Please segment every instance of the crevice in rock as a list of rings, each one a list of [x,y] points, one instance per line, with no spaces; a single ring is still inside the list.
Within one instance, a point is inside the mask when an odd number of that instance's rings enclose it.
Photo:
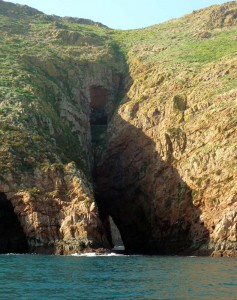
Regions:
[[[90,97],[91,101],[90,106],[90,123],[91,131],[92,147],[94,148],[100,144],[107,129],[108,118],[109,110],[109,103],[108,90],[102,86],[96,86],[94,85],[90,87]]]
[[[94,191],[95,199],[98,205],[100,215],[108,241],[112,249],[114,248],[120,250],[124,249],[124,245],[121,236],[120,232],[114,221],[112,216],[107,213],[103,214],[102,208],[99,204],[100,200],[99,201],[100,196],[97,193],[97,177],[96,172],[98,162],[99,163],[101,155],[105,147],[105,141],[107,138],[107,132],[108,124],[115,110],[115,108],[118,102],[122,97],[124,92],[122,75],[113,76],[114,88],[110,91],[101,85],[92,85],[89,90],[90,94],[90,117],[91,139],[93,162],[93,169]]]
[[[106,89],[102,86],[96,86],[94,85],[90,87],[90,92],[91,104],[90,102],[91,110],[90,121],[91,125],[105,125],[107,124],[108,114],[108,109],[107,105],[109,100],[108,97],[108,90]]]
[[[0,254],[9,253],[27,253],[28,251],[27,239],[24,233],[16,214],[15,215],[14,209],[11,203],[7,198],[6,194],[0,191]]]

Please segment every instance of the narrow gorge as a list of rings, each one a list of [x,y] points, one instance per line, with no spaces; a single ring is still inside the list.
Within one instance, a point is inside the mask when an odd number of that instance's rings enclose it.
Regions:
[[[76,18],[49,16],[29,7],[17,5],[0,0],[1,32],[0,149],[0,253],[37,253],[65,255],[74,253],[111,251],[114,246],[124,244],[126,253],[233,256],[237,254],[237,73],[237,7],[236,2],[213,6],[165,23],[137,30],[114,30],[93,21]]]

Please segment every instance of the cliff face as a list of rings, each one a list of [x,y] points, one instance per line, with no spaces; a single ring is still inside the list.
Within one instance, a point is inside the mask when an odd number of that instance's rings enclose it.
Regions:
[[[104,215],[110,214],[120,230],[127,251],[146,253],[192,253],[206,255],[236,255],[237,221],[237,172],[236,167],[237,131],[236,106],[237,102],[236,77],[237,71],[236,48],[236,3],[230,3],[222,6],[210,8],[161,25],[142,30],[128,33],[124,38],[129,46],[131,40],[140,37],[140,42],[134,43],[128,54],[128,61],[131,80],[131,85],[109,127],[107,150],[102,155],[97,167],[98,202]]]
[[[105,36],[105,28],[96,24],[88,25],[78,24],[78,20],[64,19],[47,16],[37,11],[24,6],[18,6],[0,1],[2,33],[1,50],[2,61],[1,76],[1,112],[0,133],[1,137],[0,178],[0,190],[3,200],[8,199],[12,206],[8,213],[15,213],[19,226],[23,230],[27,244],[28,251],[34,252],[67,254],[104,247],[110,247],[98,214],[97,206],[94,199],[91,173],[93,168],[92,141],[100,124],[100,118],[104,118],[102,135],[121,89],[121,77],[124,70],[124,65],[109,40]],[[16,249],[23,250],[17,242],[7,251],[12,252]],[[95,98],[100,94],[104,102],[100,105],[96,104]],[[20,245],[22,239],[18,238]]]
[[[212,103],[201,103],[200,99],[192,89],[185,94],[177,95],[174,86],[164,80],[163,84],[158,88],[160,93],[155,93],[154,102],[143,100],[136,103],[126,102],[120,107],[118,115],[113,119],[110,130],[113,134],[109,141],[108,149],[103,155],[97,169],[98,199],[102,207],[115,221],[119,227],[126,246],[132,252],[173,253],[186,253],[199,250],[195,253],[207,254],[213,251],[226,250],[227,255],[235,251],[236,243],[236,136],[236,105],[236,89],[212,98]],[[129,93],[134,92],[132,87]],[[166,102],[163,95],[167,96]]]
[[[112,246],[108,217],[112,217],[120,231],[126,251],[145,253],[187,253],[225,255],[236,255],[237,198],[236,193],[237,104],[236,75],[237,68],[236,47],[237,27],[235,2],[196,12],[183,18],[141,30],[125,31],[111,30],[100,24],[86,20],[48,16],[25,6],[20,7],[0,0],[1,22],[1,63],[0,138],[0,208],[4,216],[11,215],[8,238],[10,246],[1,252],[35,252],[65,254]],[[7,223],[0,222],[0,232]],[[4,237],[0,242],[4,246]]]

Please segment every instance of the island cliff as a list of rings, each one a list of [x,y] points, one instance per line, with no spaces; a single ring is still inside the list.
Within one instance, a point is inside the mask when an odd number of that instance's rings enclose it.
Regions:
[[[28,252],[66,254],[112,247],[110,216],[118,227],[127,252],[134,253],[167,254],[236,255],[237,219],[237,3],[233,2],[211,7],[162,24],[143,29],[127,31],[113,30],[101,24],[82,19],[48,16],[32,8],[0,1],[1,29],[0,154],[0,252]]]

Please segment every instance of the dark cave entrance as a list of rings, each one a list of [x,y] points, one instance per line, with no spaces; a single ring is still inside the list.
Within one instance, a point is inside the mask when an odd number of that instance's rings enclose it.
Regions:
[[[19,221],[14,211],[14,209],[11,203],[7,198],[5,193],[0,192],[0,254],[11,253],[27,253],[28,251],[27,240]]]
[[[90,106],[91,110],[90,117],[91,132],[92,142],[93,146],[100,145],[103,139],[104,133],[106,132],[108,120],[108,110],[109,94],[107,89],[101,86],[94,85],[90,87],[90,97],[91,101]]]
[[[100,196],[97,192],[97,170],[96,172],[99,157],[103,148],[109,119],[111,115],[114,108],[114,103],[110,93],[107,89],[102,86],[98,85],[91,85],[90,88],[90,120],[91,134],[92,150],[94,162],[93,174],[95,198],[97,203],[99,207],[101,220],[103,221],[105,231],[109,242],[114,251],[118,251],[119,252],[124,251],[124,244],[122,239],[120,230],[111,215],[107,212],[103,212],[102,207],[100,207]]]
[[[90,121],[92,125],[103,125],[107,124],[107,118],[106,105],[108,102],[108,90],[105,88],[101,86],[91,86],[90,89],[90,94],[91,102],[90,107],[91,105],[91,112]]]

